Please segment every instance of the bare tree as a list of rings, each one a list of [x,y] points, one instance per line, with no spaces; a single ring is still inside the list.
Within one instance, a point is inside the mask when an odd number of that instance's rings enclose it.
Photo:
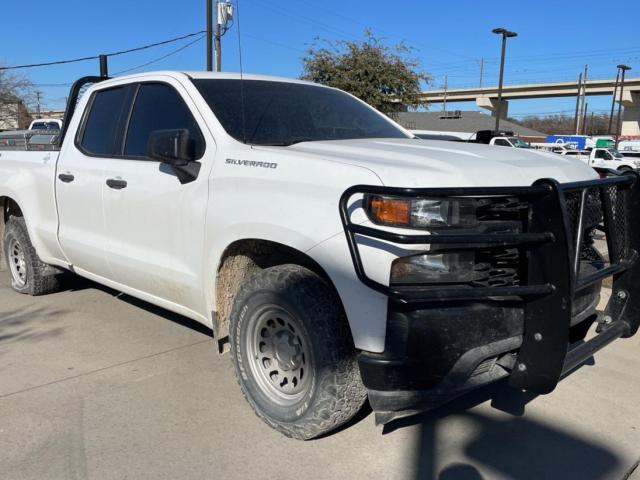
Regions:
[[[29,120],[27,105],[33,100],[33,84],[26,76],[13,74],[6,70],[0,70],[0,129],[15,128],[22,128]]]

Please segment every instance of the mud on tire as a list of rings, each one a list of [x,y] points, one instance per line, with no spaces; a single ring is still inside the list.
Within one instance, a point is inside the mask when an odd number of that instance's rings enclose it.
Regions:
[[[337,296],[321,277],[303,267],[296,265],[282,265],[265,269],[252,275],[240,289],[235,299],[230,322],[230,335],[232,359],[239,384],[245,397],[258,416],[270,426],[287,436],[303,440],[311,439],[331,431],[351,419],[361,408],[366,398],[366,390],[362,384],[356,359],[356,353],[345,316]]]

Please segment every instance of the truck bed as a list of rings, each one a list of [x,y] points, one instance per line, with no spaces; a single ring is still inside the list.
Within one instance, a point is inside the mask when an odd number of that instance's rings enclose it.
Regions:
[[[58,140],[60,131],[40,130],[18,130],[14,131],[0,132],[0,151],[4,151],[8,150],[13,151],[54,151],[59,150]]]

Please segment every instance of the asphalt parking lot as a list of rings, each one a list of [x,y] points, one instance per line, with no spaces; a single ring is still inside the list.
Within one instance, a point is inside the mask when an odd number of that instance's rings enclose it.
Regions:
[[[640,457],[640,336],[618,342],[596,355],[594,365],[586,365],[564,380],[554,394],[534,399],[498,384],[436,411],[383,428],[375,427],[371,413],[364,411],[348,428],[324,438],[305,443],[288,439],[269,429],[254,416],[238,390],[228,356],[218,357],[209,331],[186,319],[83,280],[68,281],[64,292],[36,299],[14,293],[8,287],[5,272],[0,273],[0,479],[140,479],[349,478],[475,480],[480,479],[626,479]]]

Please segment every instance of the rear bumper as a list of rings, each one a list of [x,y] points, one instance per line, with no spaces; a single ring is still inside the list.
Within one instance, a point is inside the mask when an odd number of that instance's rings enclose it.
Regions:
[[[384,423],[394,418],[435,407],[477,387],[508,377],[510,385],[538,394],[546,394],[554,390],[561,377],[617,338],[635,335],[640,324],[640,264],[636,261],[640,247],[640,222],[635,218],[640,209],[640,182],[637,174],[632,174],[561,185],[552,180],[540,180],[530,188],[478,189],[430,189],[410,190],[360,186],[347,190],[341,202],[341,212],[356,271],[361,281],[390,298],[385,349],[382,354],[362,352],[359,357],[360,370],[378,421]],[[489,244],[508,245],[518,249],[525,273],[516,285],[444,288],[431,285],[410,288],[390,287],[375,282],[366,276],[358,251],[357,234],[400,243],[455,243],[469,249],[485,248]],[[513,195],[526,199],[528,212],[521,231],[507,235],[468,232],[455,235],[405,235],[351,224],[347,212],[348,200],[357,193],[410,196],[476,196]],[[587,227],[593,227],[596,212],[599,231],[604,232],[609,257],[607,262],[589,263],[586,250],[593,245],[586,243]],[[603,313],[595,311],[602,281],[612,278],[612,295]],[[584,338],[594,322],[598,323],[598,335],[585,342]]]

